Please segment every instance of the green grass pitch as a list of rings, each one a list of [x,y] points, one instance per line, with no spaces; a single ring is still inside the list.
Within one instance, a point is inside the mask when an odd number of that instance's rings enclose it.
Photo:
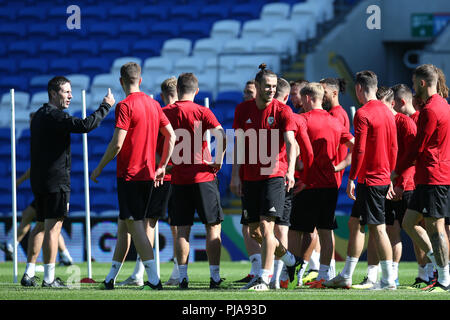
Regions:
[[[250,264],[246,262],[221,262],[221,275],[230,286],[226,290],[209,290],[209,268],[207,262],[196,262],[189,265],[188,273],[190,281],[188,290],[180,290],[173,286],[165,286],[163,291],[142,291],[135,287],[128,287],[107,291],[98,290],[98,284],[81,284],[79,289],[62,289],[24,288],[18,283],[13,283],[13,268],[11,262],[0,263],[0,300],[243,300],[380,300],[450,300],[450,293],[429,293],[418,290],[407,290],[407,286],[413,283],[417,273],[417,264],[412,262],[400,262],[400,287],[395,291],[381,291],[298,288],[294,290],[272,290],[265,292],[251,292],[239,290],[240,286],[231,282],[245,276],[250,269]],[[92,263],[92,269],[93,279],[99,282],[103,281],[110,268],[110,263]],[[354,283],[359,283],[365,275],[367,267],[367,262],[359,262],[354,277]],[[134,267],[134,262],[126,262],[116,281],[122,281],[130,275]],[[66,281],[75,274],[70,272],[70,267],[56,267],[56,275]],[[161,268],[161,276],[162,282],[166,281],[170,275],[172,268],[172,263],[162,263]],[[77,265],[81,271],[80,278],[87,277],[87,263]],[[18,281],[20,281],[26,264],[20,263]],[[336,267],[339,272],[343,268],[344,262],[338,262]],[[37,273],[42,282],[43,273]]]

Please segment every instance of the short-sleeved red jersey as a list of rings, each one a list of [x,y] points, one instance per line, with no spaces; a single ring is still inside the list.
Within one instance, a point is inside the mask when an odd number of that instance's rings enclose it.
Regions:
[[[414,122],[411,118],[401,113],[397,113],[395,116],[395,120],[397,129],[398,153],[398,160],[403,154],[407,153],[408,149],[412,144],[416,136],[417,130],[416,124]],[[413,164],[398,177],[396,182],[396,186],[400,186],[405,191],[410,191],[415,189],[414,176],[415,172],[415,168]],[[399,162],[396,163],[399,165]]]
[[[214,169],[206,163],[212,160],[207,141],[203,139],[206,131],[220,126],[220,124],[210,109],[190,101],[178,101],[175,103],[164,107],[163,110],[175,131],[177,139],[171,160],[173,164],[171,183],[182,185],[213,181],[216,175]]]
[[[420,112],[417,127],[417,134],[413,144],[408,148],[408,152],[401,158],[396,173],[401,174],[416,160],[416,173],[415,178],[416,184],[433,185],[450,185],[450,109],[447,101],[438,94],[435,94],[427,100],[426,104]]]
[[[369,186],[389,185],[391,181],[390,176],[395,167],[396,163],[398,150],[397,139],[397,133],[394,116],[385,104],[378,100],[371,100],[357,110],[354,118],[355,140],[355,145],[352,154],[352,161],[349,179],[354,180],[358,177],[358,183],[364,183]]]
[[[122,178],[128,181],[141,181],[154,180],[155,176],[155,154],[159,129],[169,124],[169,121],[162,111],[158,102],[142,92],[136,92],[130,94],[123,100],[116,105],[115,111],[116,127],[127,131],[127,134],[117,158],[117,177]]]
[[[338,150],[340,145],[349,141],[354,138],[347,129],[341,124],[339,120],[332,116],[326,111],[322,109],[314,109],[304,114],[306,122],[307,131],[314,153],[314,160],[307,176],[306,183],[308,188],[339,188],[339,183],[338,178],[334,170],[334,166],[338,155]]]
[[[350,131],[350,123],[349,118],[347,113],[342,106],[338,105],[333,107],[329,110],[329,113],[334,117],[339,120],[341,124],[345,127],[348,132]],[[341,144],[338,151],[338,155],[334,164],[335,165],[336,165],[343,161],[346,157],[348,153],[348,148],[345,144]],[[336,173],[337,183],[338,181],[338,188],[341,185],[344,173],[344,170],[343,170]]]
[[[274,177],[284,177],[287,171],[288,165],[286,158],[286,148],[284,140],[284,133],[288,131],[295,131],[296,127],[295,123],[292,119],[292,110],[287,106],[274,98],[269,105],[263,110],[258,109],[255,100],[246,101],[236,106],[233,127],[236,131],[241,128],[246,135],[244,149],[237,152],[245,151],[245,163],[240,165],[243,169],[243,181],[254,181],[263,180]],[[274,155],[271,154],[272,147],[276,149]],[[278,139],[273,141],[272,134],[274,138],[278,134]],[[249,136],[253,139],[251,142]],[[265,150],[260,149],[265,147]]]

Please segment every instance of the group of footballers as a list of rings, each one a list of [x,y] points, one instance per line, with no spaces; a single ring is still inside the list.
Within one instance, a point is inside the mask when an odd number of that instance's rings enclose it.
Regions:
[[[416,67],[413,74],[414,96],[407,85],[378,88],[377,76],[371,71],[357,72],[355,79],[355,91],[361,105],[354,117],[354,136],[350,132],[350,121],[346,111],[339,103],[339,93],[345,91],[345,81],[328,77],[317,82],[299,81],[289,83],[262,65],[254,80],[248,82],[244,91],[244,101],[236,106],[233,126],[235,134],[234,153],[230,190],[242,199],[242,232],[252,266],[250,274],[239,282],[247,282],[241,289],[259,291],[303,285],[306,268],[320,248],[320,261],[310,273],[308,285],[313,288],[351,288],[353,272],[363,249],[366,224],[369,231],[369,259],[368,278],[354,288],[395,290],[401,252],[400,227],[404,229],[414,242],[420,272],[413,287],[439,292],[447,290],[450,284],[448,240],[450,177],[450,108],[446,100],[448,92],[442,72],[432,64]],[[127,254],[132,239],[139,256],[133,274],[118,285],[138,285],[144,290],[162,290],[162,284],[157,272],[153,251],[156,221],[168,215],[174,240],[174,269],[166,285],[176,285],[181,289],[189,289],[188,263],[190,231],[197,213],[206,230],[206,250],[210,271],[210,289],[228,288],[220,274],[222,208],[216,174],[222,167],[227,144],[225,131],[210,109],[193,102],[199,90],[197,77],[189,72],[161,83],[161,97],[166,106],[161,108],[159,104],[139,89],[142,81],[140,65],[130,62],[121,67],[120,83],[127,97],[115,107],[115,132],[91,179],[96,182],[105,166],[117,156],[117,182],[119,209],[117,241],[110,271],[99,288],[109,290],[114,289],[116,280]],[[350,231],[346,261],[343,271],[336,276],[334,231],[337,227],[335,212],[344,170],[351,165],[347,188],[347,195],[355,201],[348,226]],[[215,160],[211,155],[205,136],[208,130],[216,139]],[[36,286],[36,281],[26,273],[25,286]],[[290,95],[296,114],[286,105]],[[381,280],[377,281],[377,265],[381,266]],[[430,275],[428,269],[437,270],[437,279]],[[60,278],[54,286],[65,287]],[[108,101],[115,101],[109,92]],[[144,282],[144,271],[149,280]]]

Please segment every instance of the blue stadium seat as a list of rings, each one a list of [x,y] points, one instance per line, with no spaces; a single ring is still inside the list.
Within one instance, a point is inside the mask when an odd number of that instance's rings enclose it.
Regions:
[[[121,24],[119,27],[119,36],[120,38],[124,38],[133,41],[135,41],[139,40],[148,35],[149,27],[145,22],[129,22],[131,23]]]
[[[0,27],[0,37],[2,41],[9,42],[21,40],[25,37],[27,33],[25,25],[21,23],[10,23],[8,24],[1,24]]]
[[[41,41],[52,40],[56,37],[57,25],[53,23],[40,23],[38,24],[33,24],[29,25],[27,36],[30,41],[41,42]]]
[[[17,91],[27,91],[28,89],[28,80],[26,77],[22,76],[9,76],[7,77],[0,77],[0,92],[4,92],[9,91],[9,89],[13,88]]]
[[[12,22],[16,22],[16,19],[19,8],[8,6],[4,7],[3,6],[1,10],[0,11],[0,20],[3,22],[9,21]]]
[[[53,40],[55,41],[48,41],[41,43],[40,47],[39,56],[40,57],[49,59],[62,58],[66,56],[68,52],[68,46],[67,41],[57,40]]]
[[[261,3],[246,3],[242,4],[235,4],[237,5],[231,7],[230,14],[232,18],[232,19],[241,21],[241,22],[249,20],[258,19],[261,11],[262,5]]]
[[[67,6],[55,6],[48,9],[46,21],[51,22],[56,24],[61,23],[66,23],[67,19],[69,16],[67,13]]]
[[[180,35],[181,34],[185,38],[195,41],[202,38],[206,38],[209,37],[210,32],[211,24],[210,22],[200,21],[197,21],[193,22],[187,22],[181,25]]]
[[[30,79],[29,86],[30,93],[33,94],[37,92],[46,91],[48,86],[48,81],[55,75],[36,75]]]
[[[179,25],[176,23],[172,21],[173,22],[158,22],[153,24],[151,28],[152,38],[153,39],[165,40],[171,38],[176,38],[179,36],[180,32]]]
[[[7,47],[5,43],[0,43],[0,57],[5,57],[7,54]]]
[[[11,212],[12,210],[12,199],[11,194],[5,194],[1,193],[0,196],[0,212],[6,213],[7,212]]]
[[[91,76],[101,73],[108,73],[110,69],[111,65],[111,59],[101,58],[88,58],[81,61],[80,68],[81,73],[89,74]]]
[[[197,20],[199,16],[199,11],[201,7],[200,5],[196,4],[189,3],[188,5],[179,5],[173,6],[170,8],[170,12],[169,17],[172,22],[175,21],[180,24],[183,24],[187,22],[201,22]]]
[[[89,6],[83,6],[82,11],[82,24],[85,23],[89,25],[105,21],[108,15],[108,11],[106,10],[104,5],[91,5]]]
[[[107,57],[113,59],[123,56],[127,55],[129,51],[129,45],[128,41],[124,40],[107,40],[103,42],[102,42],[100,46],[100,50],[102,58],[103,57]]]
[[[104,22],[100,23],[90,24],[87,35],[90,37],[99,37],[107,39],[116,37],[118,33],[118,25],[113,22]]]
[[[137,41],[132,44],[132,48],[131,52],[132,52],[134,57],[135,56],[144,59],[150,57],[159,55],[162,47],[163,40],[157,40],[152,38],[152,39],[143,40]]]
[[[77,73],[79,69],[78,61],[76,59],[70,58],[62,58],[58,59],[50,60],[48,72],[51,74],[55,74],[64,75],[73,73]]]
[[[42,6],[25,6],[27,7],[22,8],[18,11],[16,21],[19,22],[27,24],[40,22],[41,21],[45,21],[47,17],[47,13],[48,9]]]
[[[8,51],[8,55],[17,59],[30,58],[36,55],[37,51],[37,46],[34,42],[24,40],[26,41],[19,41],[9,44]]]
[[[195,96],[194,101],[196,103],[204,106],[205,104],[205,98],[208,97],[209,99],[210,108],[212,107],[213,103],[213,95],[211,92],[205,91],[201,91],[201,87],[199,93]]]
[[[215,100],[214,107],[217,109],[230,109],[230,108],[234,111],[236,105],[242,102],[242,92],[236,91],[222,91],[224,92],[219,92]]]
[[[125,23],[129,23],[135,21],[137,16],[137,11],[135,6],[131,5],[118,5],[116,6],[112,6],[110,10],[109,11],[109,19],[119,24]]]
[[[11,130],[8,128],[1,127],[0,130],[0,145],[9,144],[10,142],[11,134]]]
[[[74,166],[77,161],[83,161],[83,146],[82,142],[78,142],[80,143],[71,143],[71,148],[72,162],[72,166]]]
[[[77,41],[70,44],[70,53],[73,58],[82,59],[97,56],[99,51],[98,44],[95,40],[80,40],[82,41]]]
[[[214,5],[216,4],[205,6],[200,9],[200,21],[203,21],[211,23],[215,22],[215,21],[227,19],[229,17],[230,7],[227,3],[222,3],[219,5]]]
[[[118,209],[118,200],[116,195],[112,193],[108,192],[109,193],[99,193],[92,196],[90,200],[92,209],[97,212],[99,212],[109,210],[114,210]]]
[[[46,73],[48,68],[48,63],[46,59],[36,58],[31,58],[27,59],[24,59],[20,61],[19,62],[18,71],[21,75],[25,75],[29,76],[33,75]]]
[[[98,128],[94,130],[89,133],[88,138],[89,143],[92,143],[94,140],[98,142],[105,148],[106,151],[106,144],[108,144],[112,137],[114,132],[114,128],[111,126],[107,126],[103,124],[103,121],[102,123]]]
[[[20,143],[16,145],[16,159],[19,160],[28,160],[30,157],[30,145],[28,144],[22,144]]]
[[[61,24],[63,25],[60,25],[57,31],[57,36],[59,40],[66,41],[69,45],[77,41],[82,41],[82,39],[86,37],[87,32],[87,28],[85,28],[83,24],[80,29],[69,29],[65,24]],[[84,15],[83,18],[84,19]],[[84,24],[84,20],[83,21]]]
[[[164,21],[168,19],[168,14],[169,10],[167,5],[148,5],[148,6],[141,7],[138,13],[141,20],[148,22],[148,23]]]
[[[70,197],[70,211],[78,211],[85,210],[85,200],[84,193],[80,192],[81,193],[72,193]],[[70,217],[70,212],[69,215]]]
[[[17,62],[15,59],[9,58],[2,58],[4,59],[0,59],[0,73],[8,74],[13,74],[16,72],[17,68]]]

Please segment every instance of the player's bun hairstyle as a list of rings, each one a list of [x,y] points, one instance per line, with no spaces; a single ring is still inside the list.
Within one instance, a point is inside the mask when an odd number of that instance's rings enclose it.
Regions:
[[[66,83],[70,83],[70,80],[63,76],[56,76],[49,80],[47,87],[48,94],[49,100],[51,97],[50,91],[58,92],[60,89],[60,87]]]
[[[394,98],[394,93],[392,89],[388,87],[384,86],[380,86],[377,91],[376,94],[377,99],[379,100],[392,101]]]
[[[273,72],[271,70],[267,69],[266,70],[267,66],[265,63],[261,63],[258,68],[261,69],[257,74],[256,73],[255,80],[256,82],[261,83],[264,77],[268,76],[273,77],[277,77],[277,75]]]
[[[345,93],[346,89],[346,80],[342,78],[327,78],[320,80],[321,85],[322,84],[326,84],[328,86],[332,86],[336,88],[340,93]]]
[[[449,89],[446,84],[446,79],[445,75],[441,69],[437,67],[436,67],[438,75],[437,89],[437,93],[445,99],[448,98]]]
[[[394,95],[394,99],[399,100],[403,99],[407,101],[412,101],[413,96],[412,93],[411,89],[406,85],[404,84],[398,84],[390,88],[393,90]]]
[[[364,70],[357,73],[356,74],[355,80],[355,84],[359,84],[363,88],[366,93],[377,88],[378,82],[377,75],[372,71],[368,70]]]

